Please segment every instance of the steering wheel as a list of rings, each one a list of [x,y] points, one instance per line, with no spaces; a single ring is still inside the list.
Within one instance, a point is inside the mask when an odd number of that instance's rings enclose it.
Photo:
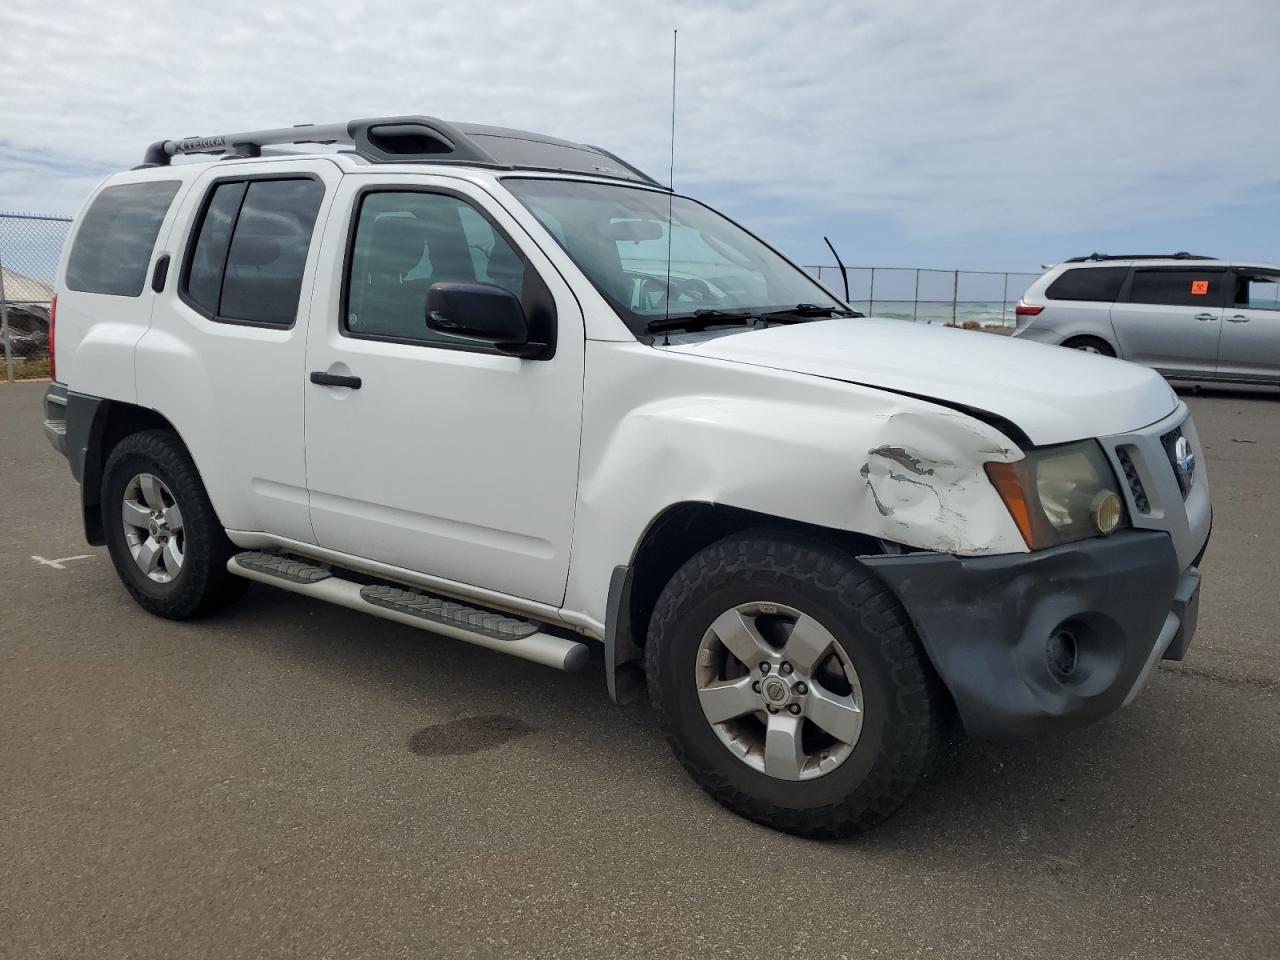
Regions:
[[[708,283],[700,278],[693,277],[681,279],[672,278],[670,282],[670,301],[697,304],[715,303],[720,299],[714,292]],[[646,275],[641,278],[640,296],[644,297],[650,293],[656,296],[655,304],[661,304],[667,295],[667,280]]]

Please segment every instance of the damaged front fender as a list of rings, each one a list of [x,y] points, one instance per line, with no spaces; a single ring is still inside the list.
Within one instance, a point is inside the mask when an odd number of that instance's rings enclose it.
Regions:
[[[968,555],[1015,552],[1026,549],[1024,541],[1011,526],[1010,516],[986,477],[983,464],[993,460],[1003,462],[1022,457],[1019,451],[996,430],[960,413],[936,408],[925,412],[906,410],[890,413],[878,419],[871,440],[884,440],[868,448],[858,473],[890,539],[911,546],[946,553]]]
[[[566,606],[603,619],[608,576],[617,565],[627,565],[650,522],[674,504],[692,502],[729,505],[759,514],[883,539],[915,548],[962,555],[1026,552],[1027,547],[982,467],[987,460],[1012,461],[1022,456],[1010,440],[994,428],[961,413],[924,400],[832,380],[657,351],[642,346],[588,343],[588,378],[573,556]]]

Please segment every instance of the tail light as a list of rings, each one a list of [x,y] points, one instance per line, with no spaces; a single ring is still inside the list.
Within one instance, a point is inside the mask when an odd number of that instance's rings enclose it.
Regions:
[[[1040,314],[1044,310],[1044,305],[1032,305],[1020,302],[1015,306],[1015,316],[1035,316]]]
[[[48,335],[49,373],[50,381],[56,381],[56,361],[55,357],[57,300],[56,293],[51,299]]]

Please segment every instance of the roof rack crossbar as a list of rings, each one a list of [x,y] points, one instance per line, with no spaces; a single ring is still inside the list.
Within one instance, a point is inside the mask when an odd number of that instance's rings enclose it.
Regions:
[[[1113,255],[1096,252],[1086,255],[1068,258],[1065,262],[1074,263],[1101,261],[1151,260],[1156,259],[1189,260],[1215,260],[1215,257],[1194,254],[1184,251],[1180,251],[1170,254],[1151,254]]]
[[[167,165],[174,156],[196,154],[258,156],[264,146],[307,144],[349,144],[369,159],[383,162],[446,155],[455,160],[489,163],[497,162],[489,153],[455,127],[439,119],[421,116],[408,116],[355,120],[345,123],[298,126],[155,142],[148,147],[144,159],[146,164]]]
[[[350,120],[345,123],[298,126],[155,142],[147,148],[142,166],[168,166],[174,156],[198,154],[220,155],[226,157],[261,157],[264,148],[303,144],[349,144],[360,157],[375,163],[414,162],[469,164],[506,169],[528,168],[548,169],[620,179],[632,179],[659,186],[653,179],[602,148],[569,142],[539,134],[471,124],[454,124],[425,115]],[[527,142],[541,145],[545,149],[564,148],[570,160],[562,166],[542,166],[539,160],[512,148],[514,144]],[[598,162],[603,159],[612,162],[612,166]]]

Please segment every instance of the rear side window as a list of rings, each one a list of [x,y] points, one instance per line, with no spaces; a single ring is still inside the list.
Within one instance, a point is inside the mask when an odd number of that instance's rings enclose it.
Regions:
[[[184,294],[188,302],[215,320],[286,328],[295,322],[304,269],[324,188],[320,182],[310,178],[222,181],[214,186],[189,249]]]
[[[1280,311],[1280,274],[1268,274],[1262,273],[1250,275],[1237,271],[1234,303],[1236,307],[1263,310]]]
[[[1094,267],[1069,269],[1057,278],[1047,289],[1046,298],[1054,300],[1079,301],[1094,301],[1113,302],[1118,294],[1128,271],[1128,267]]]
[[[1130,302],[1161,305],[1215,307],[1222,306],[1225,286],[1225,272],[1217,271],[1175,269],[1137,269],[1134,274],[1129,298]]]
[[[134,297],[140,296],[145,283],[147,269],[162,221],[180,185],[180,181],[153,181],[107,187],[98,194],[83,217],[68,260],[66,283],[69,289],[87,293]]]

